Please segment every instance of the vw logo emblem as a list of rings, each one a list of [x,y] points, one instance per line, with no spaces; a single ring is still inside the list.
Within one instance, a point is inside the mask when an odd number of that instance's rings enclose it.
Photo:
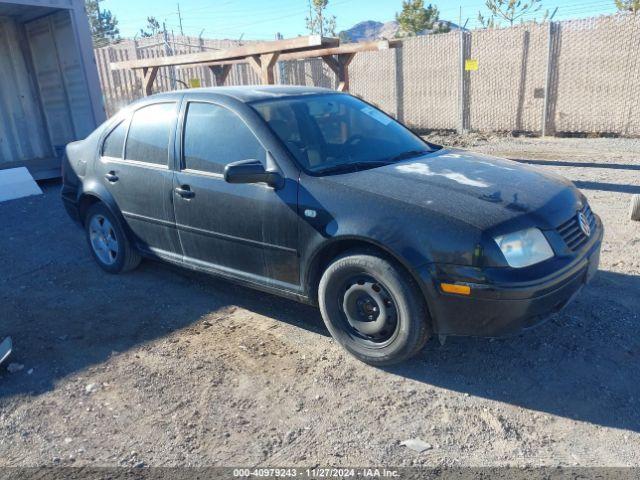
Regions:
[[[578,222],[581,229],[584,234],[588,237],[590,236],[591,232],[591,228],[587,219],[583,212],[579,212],[578,217]]]

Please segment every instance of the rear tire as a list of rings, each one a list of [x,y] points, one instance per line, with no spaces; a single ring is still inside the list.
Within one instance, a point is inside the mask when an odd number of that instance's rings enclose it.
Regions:
[[[634,195],[631,200],[630,215],[631,220],[636,221],[640,221],[640,195]]]
[[[85,217],[85,231],[88,244],[93,257],[101,268],[109,273],[116,274],[126,272],[134,269],[141,263],[141,256],[129,241],[120,223],[105,205],[101,203],[97,203],[90,206]]]
[[[384,366],[401,362],[415,355],[422,349],[429,337],[428,311],[423,296],[414,280],[396,263],[369,252],[351,252],[333,261],[322,275],[319,286],[319,304],[325,324],[336,341],[355,357],[364,362],[376,366]]]

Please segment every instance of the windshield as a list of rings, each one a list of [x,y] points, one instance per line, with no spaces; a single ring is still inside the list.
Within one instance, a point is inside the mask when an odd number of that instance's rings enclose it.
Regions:
[[[274,132],[285,144],[302,167],[308,172],[318,174],[337,173],[377,167],[434,151],[437,147],[428,144],[392,118],[379,110],[352,96],[343,94],[326,94],[255,102],[251,105],[269,125]]]

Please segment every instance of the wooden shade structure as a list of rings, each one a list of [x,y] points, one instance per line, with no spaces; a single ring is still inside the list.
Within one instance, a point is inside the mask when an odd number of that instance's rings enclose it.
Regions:
[[[315,36],[308,36],[289,39],[258,43],[222,50],[144,59],[113,63],[111,69],[128,69],[141,70],[143,75],[144,89],[146,95],[151,95],[153,85],[160,67],[205,65],[210,68],[216,79],[217,86],[224,84],[233,64],[249,64],[260,77],[262,83],[267,85],[275,83],[274,68],[278,60],[298,60],[312,58],[321,58],[338,77],[338,91],[348,91],[349,85],[348,66],[357,52],[385,50],[398,46],[400,41],[378,41],[347,44],[341,45],[338,39]]]

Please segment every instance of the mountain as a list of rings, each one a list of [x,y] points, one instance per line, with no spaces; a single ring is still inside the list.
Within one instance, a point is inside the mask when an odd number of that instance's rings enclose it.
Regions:
[[[340,33],[341,38],[347,39],[351,42],[356,42],[380,39],[387,39],[394,38],[398,30],[398,23],[395,21],[391,21],[384,23],[370,20],[361,22],[346,30]]]
[[[359,23],[348,29],[340,32],[340,38],[345,41],[352,42],[369,41],[383,39],[390,39],[395,37],[399,28],[397,21],[390,21],[385,23],[369,20]],[[445,20],[440,20],[439,23],[449,26],[451,30],[455,30],[459,29],[458,25]],[[432,33],[429,31],[425,31],[421,34],[427,34]]]

